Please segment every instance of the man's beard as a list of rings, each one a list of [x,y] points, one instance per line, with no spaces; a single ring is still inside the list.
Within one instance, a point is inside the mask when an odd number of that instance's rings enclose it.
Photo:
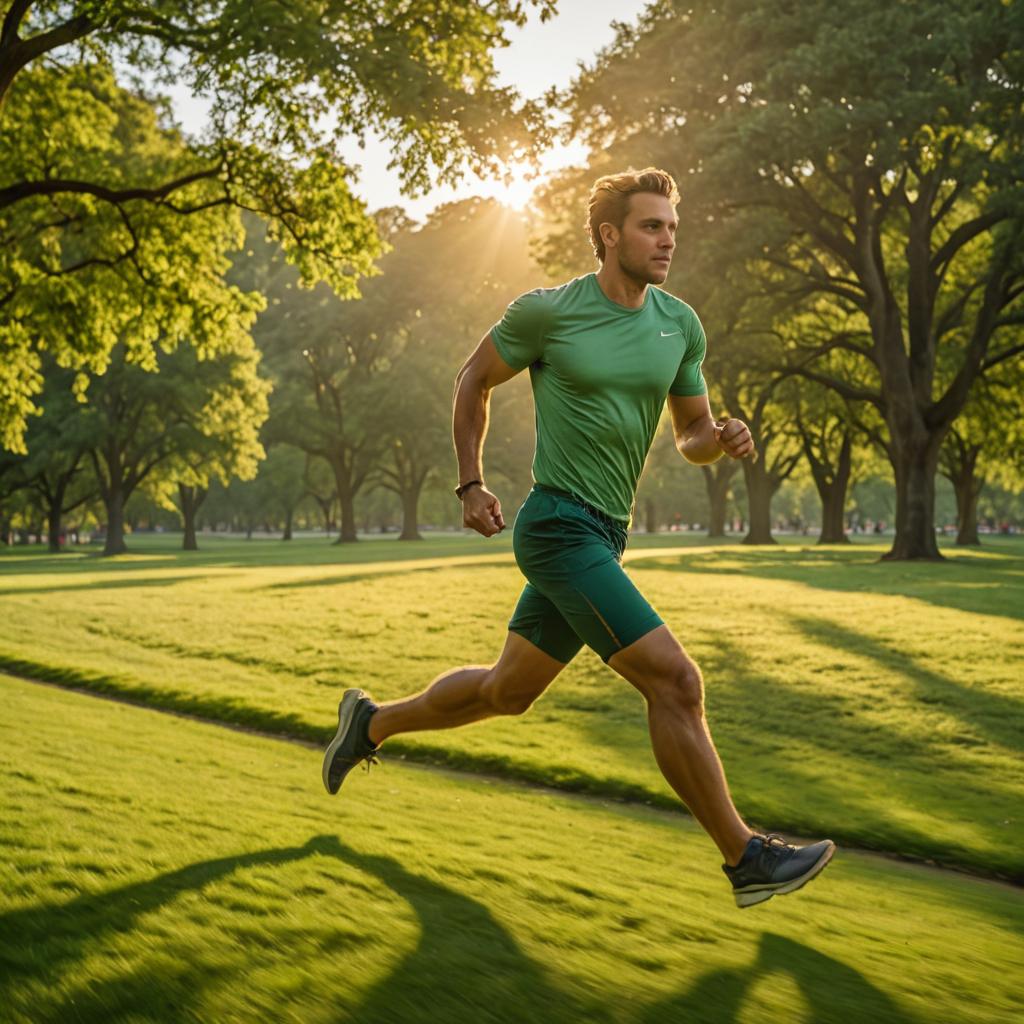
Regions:
[[[616,251],[618,262],[623,275],[631,279],[640,285],[656,284],[660,283],[660,278],[655,275],[655,269],[649,260],[639,258],[627,248],[620,246]]]

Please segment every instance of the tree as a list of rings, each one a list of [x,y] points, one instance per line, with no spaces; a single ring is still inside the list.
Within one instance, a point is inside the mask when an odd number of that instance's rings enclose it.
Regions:
[[[245,284],[260,281],[270,300],[255,332],[276,386],[267,438],[291,443],[332,467],[341,515],[340,542],[356,540],[355,500],[364,488],[383,487],[397,494],[403,506],[403,539],[414,539],[418,535],[417,508],[424,485],[450,456],[451,387],[460,364],[517,293],[537,285],[538,270],[529,260],[526,225],[521,216],[492,201],[472,199],[440,208],[420,227],[386,210],[378,214],[392,251],[380,261],[380,275],[367,282],[360,300],[341,304],[324,285],[310,291],[296,288],[295,273],[268,249],[251,244],[253,266],[246,270]],[[510,422],[528,419],[511,406],[500,431],[488,446],[488,461],[498,472],[506,453],[503,439],[515,433]]]
[[[373,222],[348,188],[353,166],[344,153],[374,131],[393,146],[394,161],[408,190],[423,190],[433,177],[452,183],[464,167],[489,168],[544,139],[544,127],[536,104],[519,104],[512,90],[495,87],[491,52],[505,43],[505,27],[524,24],[529,5],[550,16],[553,0],[499,0],[483,5],[419,0],[316,4],[257,0],[241,5],[225,0],[143,3],[130,0],[8,0],[0,27],[0,120],[5,138],[0,160],[0,343],[4,348],[0,428],[5,446],[17,448],[40,386],[39,353],[44,346],[65,365],[99,372],[132,317],[146,322],[132,337],[137,347],[179,330],[190,262],[170,226],[188,235],[190,219],[242,208],[260,213],[307,283],[327,280],[339,295],[350,297],[380,250]],[[204,135],[163,158],[125,166],[124,156],[140,142],[129,108],[140,101],[117,87],[114,68],[157,89],[174,81],[210,103],[209,126]],[[146,243],[155,225],[168,240],[163,248]],[[193,307],[196,322],[216,312],[201,305]],[[61,330],[66,319],[75,322],[76,332]]]
[[[711,465],[700,466],[705,484],[709,506],[709,519],[707,535],[710,539],[724,537],[728,504],[733,478],[740,467],[736,460],[724,458]]]
[[[149,372],[131,361],[124,346],[117,346],[107,371],[91,382],[93,401],[82,410],[95,439],[89,455],[107,514],[105,555],[125,552],[123,507],[135,489],[146,482],[151,494],[169,506],[170,494],[179,484],[205,487],[214,474],[225,483],[231,474],[250,479],[264,453],[257,434],[267,414],[267,382],[257,376],[258,355],[248,334],[241,332],[234,338],[234,352],[203,360],[190,345],[159,355],[159,372]]]
[[[867,323],[868,342],[840,339],[833,344],[862,360],[871,385],[856,388],[807,364],[804,374],[852,401],[871,403],[884,420],[886,449],[893,466],[897,491],[896,535],[888,558],[938,558],[934,529],[934,480],[940,445],[978,376],[1024,350],[1009,332],[1024,316],[1024,215],[1021,91],[1024,9],[1018,4],[956,2],[880,5],[862,0],[814,1],[782,8],[765,0],[667,4],[650,7],[636,27],[621,26],[616,43],[573,83],[571,131],[580,130],[606,162],[626,161],[638,148],[676,171],[688,200],[710,217],[729,217],[737,211],[764,208],[778,212],[788,230],[764,240],[764,258],[780,270],[794,295],[829,295]]]
[[[988,377],[976,382],[965,410],[952,426],[944,440],[940,455],[939,470],[953,485],[957,506],[958,533],[956,543],[963,546],[980,544],[978,529],[978,501],[988,480],[1019,490],[1024,477],[1024,411],[1021,407],[1024,394],[1024,368],[1017,362],[1005,364]]]
[[[378,352],[380,400],[389,413],[380,424],[385,445],[374,469],[377,482],[398,495],[404,512],[401,539],[418,538],[418,507],[424,484],[453,464],[451,433],[451,397],[457,370],[516,295],[539,285],[540,271],[529,257],[528,226],[523,216],[491,200],[472,199],[439,207],[422,227],[407,225],[390,239],[394,250],[381,261],[381,276],[368,283],[361,304],[372,310],[370,322],[378,326],[381,336]],[[532,430],[532,419],[523,413],[521,390],[512,388],[519,404],[510,402],[504,388],[495,398],[494,419],[501,423],[487,441],[488,475],[513,480],[522,461],[522,432]]]
[[[87,452],[93,439],[87,425],[80,415],[81,402],[73,393],[73,373],[51,365],[48,370],[42,396],[42,415],[34,418],[28,429],[29,454],[23,457],[22,472],[27,485],[36,492],[46,512],[48,543],[51,552],[60,552],[63,517],[96,497],[95,483],[86,471]]]

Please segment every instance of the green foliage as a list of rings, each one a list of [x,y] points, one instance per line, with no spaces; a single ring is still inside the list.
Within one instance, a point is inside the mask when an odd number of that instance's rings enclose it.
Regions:
[[[455,181],[466,165],[482,169],[543,142],[545,132],[539,108],[494,85],[493,49],[505,44],[505,27],[524,23],[530,5],[550,15],[551,0],[497,0],[484,6],[444,0],[371,0],[360,4],[223,0],[146,4],[122,0],[13,0],[5,6],[0,43],[0,243],[0,444],[23,451],[24,424],[41,385],[39,351],[53,350],[62,365],[100,372],[116,342],[127,336],[144,363],[160,338],[216,346],[222,318],[236,316],[241,296],[227,296],[217,285],[227,241],[238,240],[238,209],[259,213],[309,286],[323,279],[342,297],[352,296],[382,250],[373,222],[349,188],[352,147],[373,131],[390,143],[406,188],[423,191],[432,180]],[[157,88],[173,83],[210,102],[210,127],[201,139],[183,140],[138,92],[119,87],[113,68],[127,80]]]
[[[35,409],[33,397],[42,385],[40,348],[50,352],[61,366],[82,370],[77,390],[85,395],[88,374],[102,374],[118,341],[124,339],[131,360],[154,369],[158,352],[187,342],[205,357],[230,350],[250,322],[261,301],[223,283],[228,264],[225,251],[242,243],[238,214],[217,205],[217,187],[202,179],[180,189],[173,203],[157,204],[139,199],[114,204],[88,192],[32,196],[0,210],[0,345],[4,353],[0,375],[0,427],[4,446],[23,451],[24,418]],[[0,171],[5,179],[77,177],[102,181],[104,189],[129,191],[157,186],[163,179],[187,176],[192,157],[174,133],[161,128],[151,105],[117,87],[111,69],[100,64],[34,69],[18,77],[4,120],[5,138],[14,141],[0,154]]]
[[[885,420],[884,440],[895,469],[899,500],[893,557],[933,557],[931,496],[938,443],[963,406],[976,375],[1021,352],[1012,333],[1024,310],[1024,193],[1019,184],[1024,176],[1024,11],[1019,4],[930,3],[882,5],[855,0],[790,4],[727,2],[651,5],[636,27],[621,26],[616,42],[579,76],[571,91],[572,131],[580,131],[593,148],[595,171],[638,162],[659,164],[676,173],[691,229],[721,221],[755,228],[743,244],[728,247],[768,295],[829,296],[867,338],[836,337],[818,355],[840,348],[861,360],[862,385],[804,366],[807,375],[853,401],[870,403]]]

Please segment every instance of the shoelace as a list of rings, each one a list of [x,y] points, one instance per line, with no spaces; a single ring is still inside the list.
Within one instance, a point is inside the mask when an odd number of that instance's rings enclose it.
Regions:
[[[789,846],[779,834],[765,834],[761,836],[762,840],[762,852],[770,856],[774,862],[784,851]]]
[[[372,752],[367,755],[363,762],[363,768],[366,773],[369,773],[371,765],[382,765],[382,761]]]

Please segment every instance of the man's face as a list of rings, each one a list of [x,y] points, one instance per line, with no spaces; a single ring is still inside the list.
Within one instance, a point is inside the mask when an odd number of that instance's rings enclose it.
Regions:
[[[637,193],[630,197],[628,211],[613,251],[609,251],[608,255],[617,259],[620,267],[625,275],[645,284],[661,284],[666,280],[675,246],[675,236],[678,223],[673,205],[668,198],[652,193]]]

